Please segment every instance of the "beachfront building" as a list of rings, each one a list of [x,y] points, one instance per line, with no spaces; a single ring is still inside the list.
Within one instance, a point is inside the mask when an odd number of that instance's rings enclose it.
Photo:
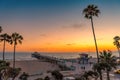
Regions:
[[[88,54],[84,53],[79,54],[80,58],[79,59],[79,64],[88,64],[88,60],[89,60]]]

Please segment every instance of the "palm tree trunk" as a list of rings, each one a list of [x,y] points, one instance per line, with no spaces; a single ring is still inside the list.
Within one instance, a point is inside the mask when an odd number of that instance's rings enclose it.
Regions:
[[[16,49],[16,46],[14,42],[14,53],[13,53],[13,70],[15,69],[15,49]],[[16,79],[13,77],[12,80]],[[14,71],[13,71],[14,72]]]
[[[5,59],[5,41],[4,39],[3,50],[3,62]]]
[[[15,53],[16,45],[14,43],[14,48],[13,59],[13,70],[15,67]]]
[[[0,72],[0,80],[2,80],[2,74]]]
[[[120,51],[119,47],[117,47],[119,54],[119,62],[120,60]]]
[[[102,72],[100,71],[99,70],[100,80],[102,80]]]
[[[12,80],[15,80],[15,78],[14,76]]]
[[[107,80],[110,80],[109,71],[108,70],[106,71],[107,75]]]
[[[93,18],[91,16],[91,22],[92,28],[94,39],[96,50],[96,51],[98,62],[99,64],[99,59],[98,50],[96,38],[94,28],[93,22]]]

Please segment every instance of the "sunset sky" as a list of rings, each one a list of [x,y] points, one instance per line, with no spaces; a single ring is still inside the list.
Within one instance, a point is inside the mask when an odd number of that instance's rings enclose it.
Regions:
[[[120,0],[0,0],[0,25],[1,25],[3,29],[3,33],[8,33],[10,34],[14,32],[18,32],[20,34],[24,37],[23,44],[21,45],[17,44],[17,51],[28,52],[34,51],[49,52],[68,52],[89,51],[95,51],[95,49],[93,37],[92,33],[90,20],[84,18],[84,16],[82,13],[83,9],[87,7],[87,5],[92,4],[93,4],[97,5],[101,12],[101,13],[98,18],[94,17],[94,24],[98,45],[98,47],[100,51],[106,49],[112,50],[116,50],[115,46],[113,44],[113,37],[117,35],[120,36],[120,4]],[[7,44],[6,49],[8,51],[13,51],[13,46]],[[0,51],[2,51],[3,44],[1,42],[0,45]]]

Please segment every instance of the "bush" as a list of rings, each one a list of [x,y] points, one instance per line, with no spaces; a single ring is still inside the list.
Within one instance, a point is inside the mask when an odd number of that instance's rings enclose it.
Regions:
[[[49,80],[51,79],[47,76],[43,79],[45,80]]]
[[[22,80],[28,80],[29,75],[27,75],[29,74],[24,72],[20,75],[19,79]]]
[[[45,80],[41,78],[36,78],[38,79],[34,79],[37,80]]]
[[[13,78],[13,80],[18,76],[21,70],[21,68],[14,68],[10,67],[10,63],[2,60],[0,60],[0,72],[1,76],[0,74],[0,80],[7,80],[11,78]]]
[[[56,71],[56,70],[52,72],[52,76],[57,80],[62,80],[63,79],[63,75],[58,71]]]

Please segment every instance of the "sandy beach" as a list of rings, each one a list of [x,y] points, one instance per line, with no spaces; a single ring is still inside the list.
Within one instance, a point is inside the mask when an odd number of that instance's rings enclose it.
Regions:
[[[31,75],[30,79],[28,80],[32,80],[35,79],[39,77],[44,77],[48,75],[44,74],[45,73],[49,72],[47,71],[59,70],[59,69],[58,65],[43,61],[37,60],[25,60],[23,61],[16,61],[16,68],[21,68],[22,69],[21,73],[24,72],[29,73],[27,74]],[[12,67],[12,61],[9,61],[11,64]],[[42,75],[43,74],[45,75]]]
[[[30,74],[33,74],[39,72],[45,72],[49,70],[52,70],[59,69],[57,65],[49,63],[50,62],[43,62],[36,60],[26,60],[24,61],[16,61],[16,67],[18,67],[22,68],[22,71],[24,71]],[[12,64],[12,60],[10,63]],[[43,68],[44,68],[44,69],[43,70]]]
[[[44,61],[41,59],[39,60],[26,60],[16,61],[16,68],[21,68],[22,69],[21,73],[24,72],[29,73],[27,74],[31,75],[29,78],[29,80],[33,80],[37,78],[43,78],[47,76],[48,75],[50,76],[50,72],[49,74],[47,72],[49,71],[60,70],[59,66],[56,64]],[[69,72],[71,75],[71,72],[74,74],[80,74],[85,71],[84,70],[80,68],[84,66],[86,67],[86,70],[90,70],[91,68],[92,67],[88,64],[81,64],[81,65],[76,62],[73,63],[68,60],[69,61],[65,62],[66,65],[70,67],[71,67],[71,65],[75,67],[75,70],[74,71],[67,72],[67,75],[69,75]],[[11,63],[11,67],[13,62],[12,61],[8,61]],[[61,72],[66,75],[66,72],[64,73],[65,72]],[[93,59],[92,61],[94,61]]]
[[[39,78],[45,78],[46,76],[50,76],[51,78],[51,73],[48,73],[48,71],[60,70],[60,69],[57,64],[52,63],[41,60],[23,60],[21,61],[16,61],[16,68],[21,68],[22,69],[21,73],[24,72],[28,73],[30,75],[28,79],[29,80],[33,80]],[[68,66],[72,66],[71,65],[75,67],[75,70],[63,71],[60,72],[64,75],[62,76],[75,76],[73,77],[78,76],[83,75],[81,74],[85,72],[83,71],[87,71],[92,69],[92,65],[88,63],[89,64],[80,64],[77,62],[75,62],[73,63],[68,60],[65,64]],[[96,62],[96,58],[93,58],[88,61],[95,63],[93,62]],[[9,61],[11,64],[12,67],[12,61]],[[82,67],[85,67],[85,69],[82,69]],[[118,75],[117,79],[119,77]],[[111,78],[115,79],[113,77]],[[111,74],[113,75],[113,73]]]

